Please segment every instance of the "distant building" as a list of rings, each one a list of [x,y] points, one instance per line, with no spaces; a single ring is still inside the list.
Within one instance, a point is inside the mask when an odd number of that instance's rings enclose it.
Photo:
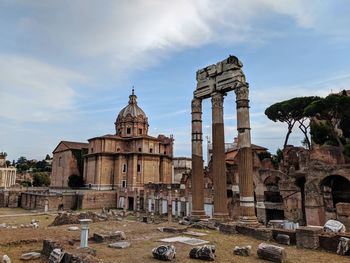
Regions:
[[[183,157],[175,157],[174,159],[173,157],[174,174],[173,179],[173,183],[180,183],[184,173],[190,173],[192,169],[192,160],[191,158]]]
[[[116,197],[114,196],[112,200],[118,207],[124,207],[125,203],[130,210],[136,208],[136,200],[144,190],[144,184],[171,184],[173,173],[173,138],[162,135],[155,137],[148,135],[148,119],[145,113],[137,104],[137,97],[133,90],[128,103],[119,113],[114,124],[115,126],[115,134],[109,134],[89,139],[87,143],[61,141],[53,152],[53,157],[51,181],[51,187],[68,187],[68,177],[73,174],[83,175],[86,189],[99,190],[111,190],[115,191]],[[100,207],[107,204],[99,203]]]
[[[6,160],[6,154],[4,153],[0,153],[0,187],[3,188],[11,187],[11,186],[15,185],[16,181],[16,168],[12,167],[7,167]]]
[[[143,189],[144,184],[151,183],[172,183],[172,177],[173,138],[162,135],[155,137],[148,135],[148,119],[145,113],[137,104],[137,97],[133,91],[129,98],[128,105],[121,110],[116,119],[115,124],[116,133],[113,135],[110,134],[89,139],[88,153],[85,157],[84,168],[84,175],[86,186],[89,188],[101,190],[126,189],[130,191]]]
[[[53,151],[52,169],[51,178],[51,187],[60,188],[68,187],[68,180],[69,176],[74,174],[78,175],[82,175],[83,171],[83,156],[87,151],[88,147],[88,143],[75,142],[65,141],[61,141]]]

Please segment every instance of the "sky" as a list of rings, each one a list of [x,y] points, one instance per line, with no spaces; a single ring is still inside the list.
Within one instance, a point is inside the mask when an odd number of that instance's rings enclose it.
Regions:
[[[195,74],[197,70],[227,58],[230,54],[238,57],[243,63],[243,70],[250,85],[250,103],[252,142],[268,148],[273,153],[283,145],[286,128],[284,124],[271,122],[264,114],[264,110],[273,103],[294,97],[314,95],[322,96],[345,89],[350,89],[350,1],[262,0],[258,1],[234,0],[211,1],[207,0],[122,0],[116,1],[98,0],[52,1],[0,0],[0,151],[7,152],[9,160],[17,160],[20,156],[41,160],[51,153],[61,140],[78,141],[83,142],[92,137],[114,133],[114,122],[120,110],[126,105],[133,86],[138,97],[138,104],[149,117],[149,134],[155,136],[162,134],[174,136],[174,156],[191,156],[191,101],[196,83]],[[234,94],[229,93],[224,102],[225,142],[232,142],[236,134],[236,115]],[[206,99],[203,103],[203,134],[211,140],[211,101]],[[300,145],[303,137],[295,128],[291,136],[289,144]]]

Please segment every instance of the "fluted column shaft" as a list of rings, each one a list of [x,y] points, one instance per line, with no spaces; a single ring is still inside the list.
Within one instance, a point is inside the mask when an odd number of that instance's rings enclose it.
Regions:
[[[254,195],[253,174],[253,164],[251,142],[250,128],[249,105],[249,93],[248,84],[236,89],[237,120],[239,159],[238,169],[239,171],[240,200],[240,221],[244,223],[256,223],[257,219],[255,213]]]
[[[214,197],[214,218],[221,219],[228,217],[227,202],[227,189],[226,178],[225,155],[224,126],[223,115],[223,103],[224,99],[222,93],[216,93],[218,92],[212,94],[212,126],[213,148],[212,159],[213,175]]]
[[[204,204],[204,181],[203,160],[202,139],[203,141],[202,126],[202,100],[194,98],[192,101],[192,213],[190,213],[194,216],[201,217],[205,217]]]

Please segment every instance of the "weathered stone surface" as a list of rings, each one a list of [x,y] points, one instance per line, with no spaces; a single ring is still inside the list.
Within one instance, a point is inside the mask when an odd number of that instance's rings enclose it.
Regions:
[[[322,227],[301,227],[296,229],[296,243],[297,247],[302,248],[306,248],[317,249],[319,246],[319,234],[323,231]]]
[[[240,246],[235,246],[234,251],[233,249],[233,253],[236,255],[243,256],[249,256],[251,252],[251,248],[252,248],[249,244],[248,246],[238,247]]]
[[[338,216],[343,216],[350,217],[350,203],[341,203],[341,202],[336,204],[336,211]]]
[[[36,252],[28,252],[30,253],[26,253],[22,254],[20,259],[23,260],[30,260],[39,258],[41,255],[40,253]]]
[[[200,247],[195,247],[191,249],[190,254],[189,253],[190,258],[205,260],[210,261],[214,261],[215,259],[215,246],[209,245],[205,245]]]
[[[235,234],[237,233],[236,226],[238,224],[232,223],[219,223],[219,231],[226,234]]]
[[[290,245],[290,237],[288,235],[282,234],[278,234],[276,237],[276,242],[280,244],[289,245]]]
[[[193,248],[190,250],[189,257],[193,259],[197,259],[209,261],[214,261],[215,259],[215,246],[211,245],[204,245],[204,246]]]
[[[332,219],[326,222],[324,226],[324,230],[327,232],[332,232],[336,233],[341,232],[339,233],[344,233],[346,230],[345,225],[340,222],[336,220],[332,220]]]
[[[334,253],[336,253],[340,239],[339,239],[340,237],[335,233],[324,233],[326,232],[319,234],[319,249],[327,251]]]
[[[43,240],[43,245],[42,254],[46,256],[47,257],[49,257],[52,251],[57,248],[61,249],[63,248],[61,244],[58,242],[51,240]]]
[[[68,227],[68,230],[71,231],[78,231],[79,229],[79,227],[75,226],[72,226]]]
[[[350,249],[350,240],[349,238],[341,237],[340,238],[340,239],[337,250],[337,254],[340,255],[347,255],[349,253]]]
[[[296,232],[295,230],[283,229],[273,229],[272,232],[274,240],[276,240],[277,235],[280,234],[287,235],[289,236],[290,244],[291,245],[295,245],[296,243]]]
[[[126,236],[124,232],[120,231],[117,231],[113,233],[104,234],[98,233],[94,233],[93,236],[94,241],[98,243],[107,242],[116,241],[125,240],[126,238]]]
[[[49,263],[60,263],[62,259],[63,258],[65,253],[61,250],[61,249],[57,248],[53,250],[50,255],[49,259]]]
[[[257,250],[257,254],[259,258],[275,262],[284,262],[286,259],[286,253],[284,248],[272,245],[271,245],[264,243],[260,243]]]
[[[4,255],[2,259],[2,262],[5,263],[11,263],[11,262],[10,258],[6,255]]]
[[[184,231],[184,229],[180,229],[173,227],[159,227],[158,230],[162,232],[171,233],[180,233]]]
[[[170,261],[174,259],[176,254],[175,247],[172,245],[163,245],[153,248],[152,253],[154,258],[157,259],[165,261]]]
[[[187,220],[180,220],[179,223],[181,225],[191,225],[191,222]]]
[[[7,227],[6,223],[2,223],[1,225],[0,223],[0,228],[6,228]]]
[[[273,238],[272,234],[272,230],[264,227],[256,228],[248,226],[242,225],[238,225],[237,224],[236,229],[238,233],[250,236],[260,240],[272,240]]]
[[[199,222],[195,222],[192,226],[194,228],[200,229],[204,229],[217,230],[218,228],[215,224],[215,222],[209,221],[197,221]]]
[[[118,242],[109,244],[108,247],[122,249],[126,248],[130,246],[130,244],[131,243],[127,242],[123,241],[125,242]]]

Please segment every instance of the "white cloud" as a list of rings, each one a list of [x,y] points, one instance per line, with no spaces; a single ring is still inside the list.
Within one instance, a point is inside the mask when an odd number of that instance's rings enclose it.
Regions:
[[[25,16],[19,18],[17,24],[19,29],[25,32],[31,32],[37,36],[37,41],[50,44],[69,53],[91,58],[103,57],[108,66],[112,66],[118,70],[134,68],[144,68],[157,62],[159,58],[172,51],[188,47],[196,47],[215,42],[219,43],[256,42],[262,41],[269,36],[268,28],[263,29],[259,24],[271,16],[277,14],[289,17],[300,27],[309,28],[316,28],[318,19],[317,14],[323,10],[322,6],[299,0],[277,1],[269,0],[255,1],[233,0],[214,1],[204,0],[179,0],[175,1],[155,0],[115,1],[93,1],[79,0],[77,1],[67,1],[23,3],[32,12],[27,12]]]
[[[71,84],[75,82],[82,82],[85,78],[74,72],[52,66],[32,58],[4,55],[0,55],[0,66],[1,70],[0,79],[0,104],[1,106],[0,117],[14,121],[21,122],[38,122],[54,120],[63,116],[62,111],[72,110],[74,106],[74,100],[76,93]]]

